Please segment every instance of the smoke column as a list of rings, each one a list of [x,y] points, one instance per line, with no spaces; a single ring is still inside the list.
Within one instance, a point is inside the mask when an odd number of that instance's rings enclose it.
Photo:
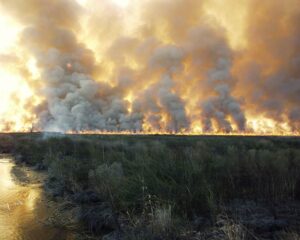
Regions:
[[[193,0],[131,0],[126,7],[120,7],[110,0],[88,0],[84,1],[68,0],[0,0],[1,9],[22,26],[18,38],[18,50],[14,53],[0,55],[0,62],[8,60],[15,66],[18,62],[18,73],[24,80],[32,95],[20,103],[14,97],[10,100],[24,112],[18,121],[34,130],[41,131],[84,132],[95,131],[108,132],[231,133],[298,133],[300,129],[300,33],[298,25],[300,18],[300,6],[297,0],[278,1],[270,0],[244,0],[239,3],[229,0],[226,8],[216,0],[197,1]],[[12,124],[12,129],[0,119],[2,130],[14,130]],[[230,17],[238,15],[239,9],[244,13],[238,20]],[[223,8],[228,16],[219,14]]]

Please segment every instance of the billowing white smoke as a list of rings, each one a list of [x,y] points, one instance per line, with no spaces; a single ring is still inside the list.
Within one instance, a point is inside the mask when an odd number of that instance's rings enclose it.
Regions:
[[[273,1],[269,0],[265,1],[254,0],[249,2],[249,22],[246,34],[247,42],[247,46],[240,55],[235,68],[239,79],[236,86],[241,95],[245,97],[245,108],[257,115],[264,116],[274,120],[278,123],[286,123],[294,131],[300,131],[299,105],[300,97],[300,43],[300,29],[298,25],[300,18],[300,6],[298,0],[278,1]]]
[[[231,91],[235,83],[235,81],[231,73],[233,53],[228,46],[224,36],[217,32],[207,26],[200,27],[194,28],[189,32],[189,39],[187,47],[187,51],[191,56],[193,66],[197,67],[197,65],[204,76],[203,82],[206,89],[203,89],[209,93],[203,101],[199,102],[199,106],[202,110],[202,118],[204,129],[204,131],[213,131],[212,121],[215,120],[220,130],[228,132],[232,131],[232,127],[228,117],[232,118],[236,123],[240,131],[245,130],[245,116],[241,109],[239,101],[232,96],[231,95]]]
[[[136,119],[127,117],[127,109],[125,103],[110,85],[97,82],[91,78],[86,68],[80,62],[81,57],[73,53],[69,54],[62,53],[56,49],[50,49],[47,53],[40,56],[39,62],[44,70],[42,76],[43,82],[42,91],[46,101],[46,105],[44,109],[40,107],[37,113],[40,119],[39,124],[41,129],[48,131],[79,131],[95,129],[111,131],[117,131],[129,129],[140,128],[140,124],[134,121],[140,121],[139,117]]]
[[[125,131],[161,130],[175,132],[190,130],[191,118],[187,113],[186,106],[187,97],[182,98],[182,91],[188,83],[186,79],[185,59],[192,59],[193,67],[200,66],[201,73],[196,85],[207,85],[203,91],[208,91],[204,99],[199,100],[198,107],[202,113],[196,117],[203,119],[205,130],[211,130],[212,121],[216,121],[220,129],[228,131],[232,130],[231,124],[228,117],[232,117],[237,124],[239,129],[244,129],[244,116],[241,110],[239,102],[230,94],[234,81],[230,73],[232,54],[223,36],[218,34],[205,23],[197,22],[198,27],[194,27],[196,18],[200,13],[197,9],[202,5],[191,1],[185,2],[181,0],[171,3],[171,13],[164,9],[158,10],[168,17],[164,20],[174,44],[166,45],[156,38],[154,33],[160,22],[150,16],[144,20],[149,24],[140,30],[142,34],[153,31],[154,35],[143,38],[119,36],[113,40],[105,54],[108,61],[113,62],[116,80],[114,84],[109,84],[110,80],[105,83],[94,80],[95,71],[102,66],[95,63],[94,53],[78,41],[76,34],[79,28],[78,19],[81,10],[75,1],[70,0],[42,1],[30,0],[27,5],[19,0],[8,1],[2,0],[14,12],[16,7],[21,9],[16,16],[28,26],[22,33],[21,40],[23,45],[35,58],[41,71],[41,77],[39,85],[36,89],[38,95],[42,97],[44,101],[35,111],[38,118],[37,129],[48,131],[82,131],[86,130]],[[180,29],[175,29],[176,16],[182,9],[187,15]],[[128,57],[144,66],[136,71],[127,65]],[[164,4],[162,0],[150,5],[149,12],[157,10]],[[131,103],[125,100],[129,91],[135,97]],[[188,17],[188,10],[194,8],[193,17]],[[26,16],[21,14],[22,8],[29,12]],[[105,14],[106,18],[115,16]]]
[[[149,68],[162,68],[164,72],[159,81],[142,92],[134,104],[144,106],[138,110],[136,106],[132,114],[127,111],[126,104],[116,90],[119,87],[113,88],[107,84],[96,82],[87,74],[88,70],[80,63],[81,55],[61,53],[58,49],[51,49],[45,54],[40,55],[38,61],[44,70],[42,75],[43,83],[43,94],[47,103],[44,109],[39,108],[37,113],[40,119],[39,123],[39,127],[47,131],[73,131],[94,130],[121,131],[123,130],[141,131],[144,114],[149,113],[149,119],[153,128],[157,130],[161,130],[165,127],[169,131],[178,131],[188,128],[188,122],[183,103],[179,96],[172,92],[172,80],[171,75],[180,69],[183,56],[183,52],[173,46],[167,46],[156,50],[149,62]],[[161,126],[161,112],[167,112],[168,125],[166,126]]]
[[[49,131],[81,131],[90,130],[113,131],[140,131],[157,130],[175,132],[190,131],[195,122],[201,123],[203,131],[248,131],[244,110],[249,106],[253,108],[254,115],[261,111],[267,116],[278,121],[287,119],[295,130],[300,128],[299,88],[299,28],[296,28],[295,19],[300,19],[299,9],[291,14],[270,0],[265,0],[263,4],[249,4],[255,13],[263,12],[268,14],[271,5],[278,14],[276,25],[284,36],[278,38],[276,30],[269,29],[269,20],[259,15],[254,19],[249,15],[248,40],[248,47],[239,52],[235,51],[229,46],[226,32],[217,23],[208,21],[203,14],[202,1],[188,0],[170,0],[136,1],[136,7],[141,14],[124,24],[124,16],[111,8],[108,0],[97,1],[89,0],[90,3],[94,3],[95,11],[91,11],[86,25],[89,29],[89,37],[98,42],[94,48],[79,41],[81,29],[79,22],[83,10],[77,5],[75,0],[27,0],[0,0],[3,5],[26,26],[19,43],[36,59],[41,73],[41,80],[35,86],[36,94],[43,98],[43,102],[35,110],[38,121],[35,129]],[[287,0],[291,2],[297,8],[296,0]],[[269,39],[277,39],[269,44]],[[294,17],[287,18],[289,14]]]
[[[155,50],[155,51],[150,59],[149,64],[150,70],[160,69],[162,70],[162,74],[157,82],[146,89],[146,94],[143,93],[144,97],[140,97],[146,107],[146,111],[149,112],[149,120],[153,128],[157,130],[164,130],[177,132],[181,130],[188,130],[189,126],[188,118],[187,118],[184,106],[184,102],[174,88],[174,82],[171,76],[177,72],[182,70],[182,63],[184,55],[183,50],[175,46],[164,46]],[[167,115],[167,125],[163,127],[161,124],[161,119],[160,112],[165,112]]]
[[[182,87],[184,89],[185,59],[190,58],[201,63],[204,70],[202,78],[198,80],[198,85],[207,85],[206,90],[210,93],[203,102],[199,102],[198,107],[203,114],[197,117],[203,119],[205,130],[211,130],[212,120],[216,121],[220,129],[228,131],[232,130],[231,124],[227,117],[232,117],[238,124],[239,130],[244,128],[244,117],[238,102],[230,94],[233,80],[230,74],[231,60],[231,52],[224,38],[216,34],[214,30],[204,23],[192,30],[186,29],[181,37],[176,31],[173,13],[169,13],[167,21],[170,29],[170,34],[178,37],[181,41],[174,39],[175,43],[171,45],[164,44],[153,36],[143,39],[120,36],[115,39],[106,53],[108,61],[114,62],[114,69],[119,80],[113,87],[110,83],[99,82],[93,79],[93,73],[98,67],[94,59],[94,53],[78,41],[74,33],[78,28],[76,17],[80,10],[73,0],[58,0],[47,4],[52,12],[47,11],[42,2],[31,0],[33,18],[25,19],[29,27],[22,33],[22,41],[35,57],[42,73],[38,94],[43,97],[44,101],[36,110],[36,114],[39,120],[36,128],[48,131],[83,131],[88,130],[121,131],[128,130],[132,131],[157,130],[176,132],[190,130],[191,120],[186,111],[186,100],[182,96]],[[191,1],[187,2],[179,1],[170,3],[175,14],[184,6],[190,8],[200,6]],[[135,70],[131,69],[126,63],[128,56],[144,65],[143,69]],[[135,98],[130,104],[125,98],[130,89]],[[160,5],[159,1],[151,7],[156,8]],[[125,75],[134,72],[135,77]],[[14,0],[16,5],[20,0]],[[153,25],[150,29],[158,27]],[[186,22],[186,27],[190,28]]]

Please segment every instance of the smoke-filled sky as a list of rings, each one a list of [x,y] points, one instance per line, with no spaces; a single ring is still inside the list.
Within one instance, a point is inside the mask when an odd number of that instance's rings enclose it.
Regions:
[[[283,134],[300,133],[300,5],[298,0],[134,0],[0,0],[0,131],[42,131],[81,132],[94,131],[125,132],[240,133],[266,133]]]

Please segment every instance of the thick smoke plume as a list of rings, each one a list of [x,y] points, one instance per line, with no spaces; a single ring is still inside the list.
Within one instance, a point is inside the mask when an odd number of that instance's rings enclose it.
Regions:
[[[159,132],[264,132],[268,121],[272,123],[266,131],[296,132],[300,131],[300,30],[298,26],[300,19],[300,6],[297,0],[278,1],[270,0],[261,1],[255,0],[241,1],[241,6],[247,6],[243,31],[243,46],[235,47],[230,40],[234,31],[219,19],[208,14],[206,7],[209,1],[181,0],[132,0],[126,9],[119,8],[110,0],[87,0],[85,5],[81,5],[75,0],[0,0],[2,7],[24,27],[20,35],[19,44],[25,58],[33,58],[36,63],[37,76],[31,77],[23,73],[38,99],[37,104],[29,104],[28,110],[32,115],[33,129],[45,131],[102,131]]]

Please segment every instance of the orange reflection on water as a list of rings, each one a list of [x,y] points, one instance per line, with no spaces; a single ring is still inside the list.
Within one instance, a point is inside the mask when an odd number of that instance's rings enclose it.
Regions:
[[[22,186],[14,182],[11,171],[14,166],[14,163],[10,161],[10,159],[6,157],[0,156],[0,240],[15,240],[19,239],[26,240],[31,240],[70,239],[65,231],[60,229],[56,229],[50,226],[46,226],[43,222],[50,214],[49,210],[43,198],[43,192],[41,186],[30,184]]]

